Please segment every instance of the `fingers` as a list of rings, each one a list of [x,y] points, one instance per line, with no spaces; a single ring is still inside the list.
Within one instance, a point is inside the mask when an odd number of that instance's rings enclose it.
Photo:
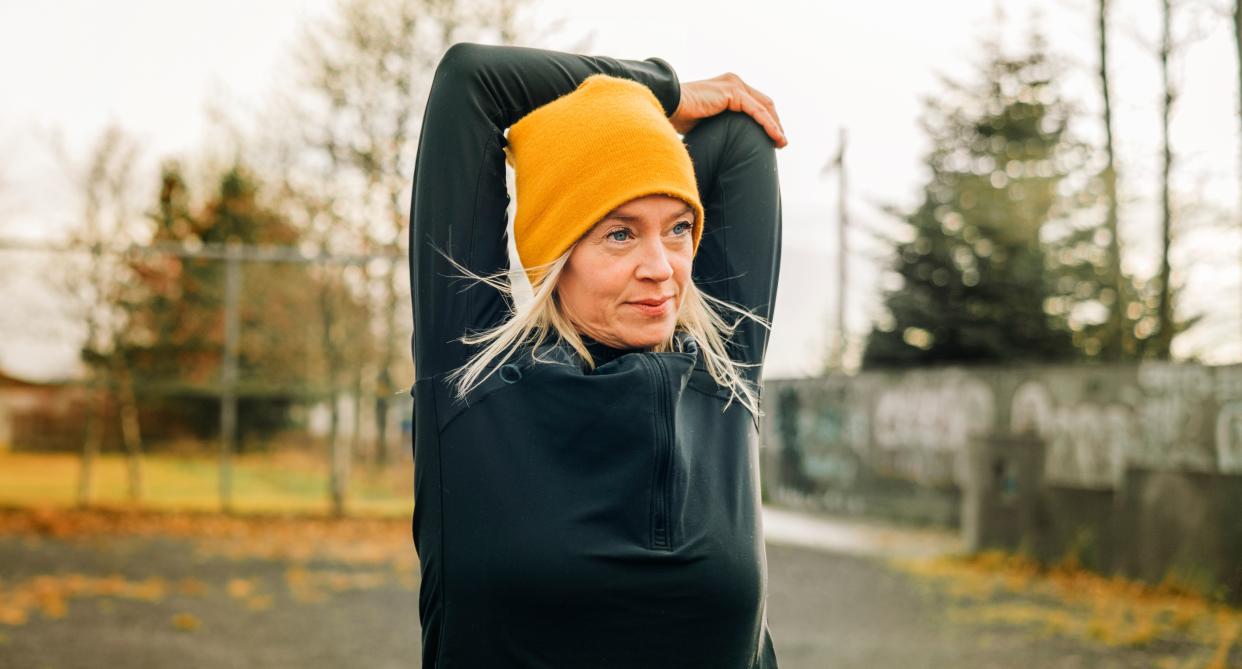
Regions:
[[[738,88],[738,94],[732,97],[738,99],[742,110],[754,117],[765,129],[779,148],[787,145],[788,141],[774,103],[770,97],[748,84],[737,75],[729,72],[728,76]]]
[[[691,127],[697,119],[708,117],[727,109],[744,112],[756,120],[779,148],[786,146],[788,141],[774,103],[770,97],[749,85],[733,72],[727,72],[707,80],[682,83],[682,102],[670,119],[678,131],[683,133]]]
[[[761,100],[751,94],[748,86],[743,85],[742,89],[732,96],[730,102],[730,109],[747,113],[758,121],[779,148],[787,145],[788,141],[781,126],[769,99],[768,104],[764,104]]]
[[[751,94],[762,104],[767,108],[780,128],[783,136],[783,124],[780,119],[773,100],[767,95],[743,82]]]

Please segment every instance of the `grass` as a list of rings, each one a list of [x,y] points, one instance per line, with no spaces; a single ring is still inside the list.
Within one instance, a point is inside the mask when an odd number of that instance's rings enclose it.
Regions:
[[[221,509],[219,494],[219,462],[216,456],[157,454],[142,457],[142,493],[138,504],[131,505],[128,498],[128,469],[121,453],[100,454],[94,464],[91,503],[113,506],[134,506],[146,509],[212,511]],[[328,464],[324,459],[298,451],[269,454],[237,455],[232,460],[232,507],[237,513],[326,513],[330,511]],[[0,453],[0,505],[57,508],[75,506],[80,459],[76,454]],[[351,515],[408,516],[412,512],[413,468],[411,461],[401,460],[381,470],[357,465],[352,468],[348,487],[346,509]]]
[[[1220,602],[1209,601],[1173,577],[1160,584],[1150,585],[1116,576],[1101,575],[1082,568],[1074,559],[1047,568],[1020,554],[988,551],[969,556],[945,556],[928,559],[893,560],[894,565],[936,586],[955,603],[945,613],[955,621],[967,623],[992,623],[1022,627],[1039,634],[1063,636],[1112,647],[1149,648],[1192,647],[1189,657],[1179,652],[1159,659],[1156,666],[1180,669],[1236,669],[1237,643],[1242,632],[1242,611]]]

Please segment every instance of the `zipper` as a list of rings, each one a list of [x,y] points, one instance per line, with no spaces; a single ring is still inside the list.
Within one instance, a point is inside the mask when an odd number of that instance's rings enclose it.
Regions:
[[[655,473],[653,488],[651,542],[654,549],[671,549],[672,544],[670,516],[673,449],[671,430],[671,411],[666,370],[659,358],[640,355],[651,372],[656,388],[657,407],[655,433],[656,444]]]

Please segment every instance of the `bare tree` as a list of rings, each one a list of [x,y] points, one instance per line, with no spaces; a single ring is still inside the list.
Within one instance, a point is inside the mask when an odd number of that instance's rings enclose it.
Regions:
[[[335,513],[343,514],[347,492],[349,453],[341,435],[340,390],[349,367],[360,369],[362,360],[369,353],[358,343],[366,341],[366,327],[359,328],[353,309],[348,308],[355,299],[339,271],[332,266],[321,264],[311,269],[318,310],[316,325],[323,366],[322,370],[328,410],[328,443],[330,472],[329,495]],[[330,162],[315,166],[299,165],[300,143],[288,137],[277,137],[273,149],[271,169],[275,172],[276,204],[300,229],[306,252],[319,253],[349,244],[352,238],[348,224],[335,204],[333,166]],[[289,119],[298,119],[303,110],[293,107],[288,109]]]
[[[506,0],[491,5],[460,0],[339,0],[331,16],[308,27],[295,54],[298,77],[285,98],[282,128],[285,161],[285,199],[303,211],[300,218],[317,230],[309,236],[325,247],[390,258],[404,258],[410,182],[425,99],[436,66],[447,47],[463,39],[497,39],[511,43],[521,33],[519,10],[530,0]],[[358,422],[364,408],[359,399],[366,395],[377,435],[369,459],[378,466],[384,464],[392,450],[388,430],[391,402],[398,390],[398,365],[409,362],[400,344],[409,328],[396,320],[405,313],[408,287],[396,261],[377,261],[363,265],[360,278],[349,287],[370,303],[369,327],[351,334],[349,349],[363,357],[348,362],[331,352],[330,333],[337,330],[329,302],[323,302],[324,334],[334,384],[348,380],[355,398],[353,435],[347,440],[340,436],[336,400],[332,401],[331,492],[334,510],[343,508],[350,450],[362,445]]]
[[[1171,121],[1180,92],[1180,80],[1174,73],[1174,63],[1182,57],[1190,45],[1205,35],[1204,26],[1196,23],[1181,34],[1174,34],[1175,17],[1180,16],[1184,0],[1160,0],[1161,14],[1161,35],[1158,44],[1148,46],[1157,55],[1161,68],[1162,93],[1161,102],[1161,177],[1160,200],[1161,230],[1160,259],[1157,283],[1156,327],[1151,343],[1156,359],[1168,359],[1171,355],[1171,343],[1176,334],[1187,327],[1188,323],[1177,323],[1174,318],[1175,289],[1172,283],[1172,270],[1169,251],[1174,241],[1177,225],[1176,216],[1177,208],[1172,200],[1171,185],[1175,158],[1171,144],[1170,131]]]
[[[1159,288],[1157,308],[1157,329],[1155,342],[1157,357],[1167,359],[1170,355],[1172,336],[1172,308],[1170,290],[1171,277],[1170,252],[1172,221],[1172,209],[1170,199],[1170,183],[1173,158],[1169,134],[1172,109],[1179,92],[1171,80],[1170,58],[1175,48],[1171,37],[1172,9],[1170,0],[1161,0],[1162,18],[1162,31],[1158,54],[1161,66],[1163,95],[1161,101],[1161,136],[1162,150],[1161,187],[1161,250],[1159,276]]]
[[[313,26],[299,54],[307,79],[304,95],[319,105],[320,115],[304,127],[307,148],[320,154],[335,182],[353,185],[351,192],[338,187],[332,193],[332,211],[349,211],[340,223],[354,222],[351,231],[361,252],[397,251],[402,228],[401,197],[404,186],[400,176],[405,166],[404,146],[412,133],[413,106],[401,103],[414,97],[415,78],[427,70],[421,63],[419,30],[424,28],[425,9],[409,2],[341,2],[333,19]],[[393,263],[380,267],[364,265],[364,294],[374,301],[371,328],[361,333],[373,372],[366,386],[375,398],[377,425],[386,424],[386,394],[391,394],[392,339],[398,300]],[[352,457],[339,435],[333,444],[331,488],[334,509],[343,506],[348,464]],[[349,447],[360,447],[361,395],[364,388],[362,364],[353,366],[351,377],[354,395],[353,432]],[[384,451],[382,428],[375,444],[376,451]]]
[[[84,167],[79,168],[58,143],[55,148],[82,197],[81,225],[70,234],[70,243],[88,252],[85,262],[70,262],[59,279],[75,318],[81,318],[87,333],[80,352],[90,374],[94,410],[88,414],[77,491],[77,503],[82,506],[90,504],[94,464],[102,442],[109,405],[118,405],[122,441],[126,452],[129,499],[136,501],[141,497],[141,472],[142,440],[132,374],[121,345],[128,319],[126,266],[117,251],[134,242],[140,217],[135,217],[133,208],[134,170],[138,152],[136,142],[115,124],[104,130],[93,147]]]
[[[1129,301],[1125,298],[1128,292],[1122,275],[1118,206],[1117,169],[1114,143],[1112,102],[1108,68],[1108,26],[1109,0],[1098,0],[1097,11],[1098,59],[1098,77],[1103,104],[1102,119],[1105,131],[1105,149],[1106,163],[1102,174],[1106,209],[1105,229],[1108,235],[1108,277],[1106,281],[1112,292],[1113,300],[1110,306],[1105,337],[1102,347],[1114,361],[1129,351],[1133,351],[1133,338],[1125,311]]]

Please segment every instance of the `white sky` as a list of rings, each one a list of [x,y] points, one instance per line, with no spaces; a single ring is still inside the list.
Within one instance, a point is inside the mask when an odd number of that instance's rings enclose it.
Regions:
[[[835,149],[840,125],[850,132],[851,217],[874,228],[888,225],[873,203],[915,204],[922,178],[921,157],[928,146],[917,125],[922,97],[941,91],[936,74],[969,75],[981,41],[996,25],[992,0],[879,3],[768,1],[759,10],[753,1],[622,2],[541,1],[534,17],[566,18],[565,29],[539,47],[567,48],[590,35],[590,53],[637,59],[660,55],[673,65],[684,82],[732,71],[774,98],[791,142],[779,155],[786,243],[767,375],[771,376],[816,374],[828,346],[835,291],[835,180],[818,174]],[[303,21],[330,9],[330,0],[50,0],[0,3],[0,202],[0,236],[54,237],[63,231],[78,204],[49,148],[48,136],[59,131],[72,155],[80,158],[108,121],[119,122],[143,143],[144,168],[153,173],[161,158],[200,154],[208,137],[208,105],[243,111],[261,108]],[[1236,220],[1239,145],[1236,60],[1225,17],[1198,13],[1208,34],[1194,43],[1181,63],[1182,93],[1172,127],[1184,204],[1213,204]],[[1159,34],[1155,2],[1118,0],[1112,36],[1114,93],[1125,195],[1133,199],[1122,214],[1127,267],[1146,275],[1156,263],[1159,63],[1139,44]],[[1235,228],[1217,233],[1194,232],[1173,260],[1188,284],[1184,312],[1209,311],[1204,328],[1175,342],[1179,355],[1201,352],[1211,362],[1242,361],[1242,243]],[[65,374],[74,359],[73,326],[57,320],[56,309],[38,298],[22,300],[0,320],[0,369],[34,378]],[[1007,0],[1005,42],[1022,47],[1033,7],[1039,9],[1049,44],[1075,61],[1064,89],[1089,112],[1095,113],[1093,16],[1083,2]],[[851,256],[848,325],[860,340],[879,304],[876,267],[859,256]],[[2,273],[8,259],[0,252],[0,277],[12,297],[23,279]],[[1077,129],[1081,137],[1096,142],[1101,131],[1091,116]]]

